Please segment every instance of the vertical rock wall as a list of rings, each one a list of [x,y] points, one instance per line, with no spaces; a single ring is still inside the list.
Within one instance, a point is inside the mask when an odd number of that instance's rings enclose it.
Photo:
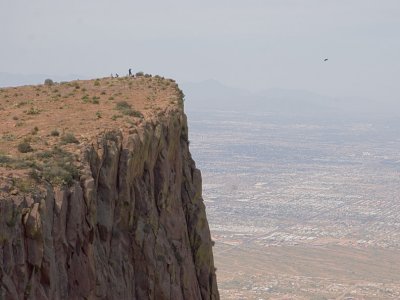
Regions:
[[[67,188],[54,187],[45,183],[33,194],[19,195],[9,195],[0,200],[0,278],[1,282],[0,299],[219,299],[214,268],[210,234],[201,193],[201,175],[189,153],[186,117],[180,109],[175,109],[146,122],[128,134],[119,131],[107,132],[91,145],[87,145],[82,158],[84,168],[80,181]]]

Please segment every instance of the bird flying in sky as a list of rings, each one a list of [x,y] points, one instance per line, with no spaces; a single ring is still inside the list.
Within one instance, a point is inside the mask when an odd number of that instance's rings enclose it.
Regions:
[[[326,58],[325,57],[324,62],[328,61],[328,58]]]

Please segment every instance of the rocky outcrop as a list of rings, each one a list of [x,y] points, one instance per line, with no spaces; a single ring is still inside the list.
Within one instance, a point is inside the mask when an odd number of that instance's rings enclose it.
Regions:
[[[80,159],[82,167],[80,180],[67,187],[57,187],[45,182],[37,186],[36,190],[30,193],[8,193],[0,199],[0,276],[1,284],[0,299],[219,299],[212,253],[212,244],[201,192],[201,175],[190,155],[188,147],[188,132],[186,118],[181,108],[168,108],[164,113],[143,122],[127,134],[118,130],[106,132],[91,144],[84,146]],[[5,184],[3,191],[10,190]]]

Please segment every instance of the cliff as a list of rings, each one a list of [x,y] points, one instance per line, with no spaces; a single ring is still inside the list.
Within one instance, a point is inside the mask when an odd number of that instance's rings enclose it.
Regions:
[[[106,78],[99,80],[2,89],[0,93],[1,140],[0,153],[0,299],[219,299],[212,253],[212,244],[201,192],[201,175],[190,155],[187,122],[183,109],[183,95],[174,82],[163,78],[146,76],[137,78]]]

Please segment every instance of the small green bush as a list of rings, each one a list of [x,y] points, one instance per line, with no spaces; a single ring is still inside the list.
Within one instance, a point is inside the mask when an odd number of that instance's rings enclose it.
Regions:
[[[54,83],[52,79],[46,79],[44,82],[44,84],[50,86],[54,85]]]
[[[118,110],[124,115],[125,115],[137,117],[143,117],[143,115],[139,112],[132,109],[131,105],[125,101],[119,101],[118,103],[117,101],[116,108],[114,108]]]
[[[37,126],[36,126],[32,129],[31,133],[32,135],[36,135],[39,130]]]
[[[78,144],[79,142],[76,138],[72,133],[68,133],[64,134],[61,138],[61,142],[64,144],[68,144],[73,143]]]
[[[37,171],[36,177],[48,181],[53,184],[58,185],[69,185],[75,181],[75,180],[79,180],[79,171],[77,167],[73,164],[74,158],[73,154],[66,151],[58,147],[54,147],[53,149],[41,152],[36,154],[36,158],[41,162],[38,166],[34,167]]]
[[[27,102],[26,101],[22,101],[16,104],[17,109],[18,108],[19,108],[27,104]]]
[[[5,133],[2,137],[2,140],[7,141],[14,141],[16,139],[15,135],[8,133],[6,135]]]
[[[122,118],[122,115],[114,115],[110,118],[114,121],[115,121],[119,118]]]
[[[81,99],[82,99],[84,103],[87,103],[89,99],[89,95],[85,94]]]
[[[36,115],[40,114],[40,110],[36,108],[32,107],[27,111],[26,110],[26,114],[31,115]]]
[[[24,153],[32,152],[33,150],[33,149],[29,143],[30,142],[25,141],[21,143],[17,146],[19,152]]]

